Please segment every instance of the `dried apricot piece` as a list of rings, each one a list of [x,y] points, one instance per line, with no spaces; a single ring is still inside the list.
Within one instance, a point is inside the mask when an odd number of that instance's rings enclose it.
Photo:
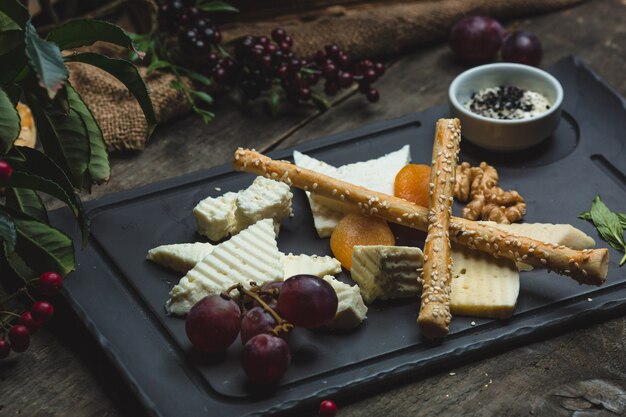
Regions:
[[[382,219],[361,214],[348,214],[338,223],[333,232],[330,239],[330,246],[334,256],[341,263],[344,268],[350,270],[352,263],[352,255],[354,246],[361,245],[395,245],[395,238],[388,224]]]
[[[429,203],[429,198],[428,193],[431,167],[427,165],[409,164],[401,169],[396,175],[394,185],[394,194],[396,197],[403,198],[416,204],[423,207],[428,207]]]

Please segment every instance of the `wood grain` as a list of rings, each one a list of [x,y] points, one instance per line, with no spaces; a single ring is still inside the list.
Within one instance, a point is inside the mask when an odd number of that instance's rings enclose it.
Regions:
[[[563,329],[564,334],[504,352],[492,352],[490,356],[462,366],[434,371],[429,376],[404,380],[382,391],[360,392],[358,396],[339,402],[339,417],[440,415],[467,416],[617,416],[626,391],[626,317],[575,329]],[[235,146],[250,146],[265,151],[267,147],[285,147],[324,135],[352,129],[364,124],[400,116],[446,102],[448,83],[464,68],[454,62],[446,45],[437,43],[401,57],[377,85],[381,92],[381,101],[375,105],[367,105],[361,95],[352,96],[320,117],[314,109],[304,109],[273,119],[255,107],[243,114],[236,106],[220,99],[217,121],[207,127],[193,117],[187,117],[160,128],[145,151],[139,154],[113,158],[113,178],[109,184],[96,188],[91,198],[228,162]],[[53,326],[38,332],[28,352],[0,363],[0,417],[144,417],[116,371],[111,367],[82,327],[70,314],[62,314]],[[544,45],[544,68],[569,54],[576,54],[586,61],[622,94],[626,96],[626,78],[623,74],[626,67],[626,2],[619,0],[594,0],[571,9],[518,22],[520,26],[537,33]]]

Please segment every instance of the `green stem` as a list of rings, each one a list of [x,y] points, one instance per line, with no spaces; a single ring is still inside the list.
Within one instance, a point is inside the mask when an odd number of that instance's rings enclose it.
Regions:
[[[7,302],[15,298],[19,295],[23,293],[26,293],[30,298],[30,295],[26,287],[22,287],[15,292],[8,296],[2,299],[0,299],[0,306],[4,305]]]
[[[623,264],[626,263],[626,252],[624,256],[621,260],[619,264],[619,266],[625,265]]]

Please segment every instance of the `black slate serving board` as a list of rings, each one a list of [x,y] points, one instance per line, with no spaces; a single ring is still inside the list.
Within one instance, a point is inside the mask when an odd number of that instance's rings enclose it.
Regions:
[[[607,283],[600,288],[577,285],[573,280],[538,270],[522,274],[520,297],[514,317],[506,321],[454,317],[449,335],[442,343],[432,344],[422,339],[415,323],[418,300],[373,303],[364,324],[354,331],[339,333],[298,329],[289,337],[294,362],[279,386],[268,392],[248,384],[238,362],[241,346],[238,341],[224,354],[209,356],[194,354],[184,334],[184,320],[166,316],[163,307],[169,291],[181,276],[143,260],[148,249],[163,244],[198,241],[191,209],[203,198],[246,188],[254,176],[235,172],[227,165],[110,196],[86,205],[92,219],[92,235],[89,247],[84,252],[77,249],[78,269],[67,282],[64,294],[150,414],[157,416],[245,416],[295,413],[329,396],[347,395],[391,381],[516,346],[584,321],[597,320],[626,311],[626,269],[616,266],[621,254],[610,248],[611,261]],[[557,132],[548,141],[519,155],[490,154],[465,142],[462,146],[461,159],[475,164],[484,159],[499,169],[502,186],[520,191],[528,203],[527,222],[571,223],[596,239],[599,246],[606,246],[590,223],[577,219],[577,213],[587,209],[597,193],[613,209],[626,211],[626,102],[577,58],[566,58],[550,70],[565,88],[564,114]],[[446,105],[353,131],[309,142],[295,148],[334,165],[374,158],[410,143],[413,163],[429,163],[436,119],[448,116]],[[294,189],[294,217],[283,223],[278,244],[283,252],[330,255],[328,240],[317,238],[304,193]],[[77,229],[66,210],[52,213],[53,221],[77,237]],[[270,153],[273,158],[290,159],[292,149]],[[351,282],[345,271],[339,278]]]

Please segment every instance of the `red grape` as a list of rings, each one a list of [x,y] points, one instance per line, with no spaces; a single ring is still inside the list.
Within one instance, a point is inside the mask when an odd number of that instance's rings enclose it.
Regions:
[[[502,58],[504,61],[536,66],[540,64],[542,57],[542,45],[538,38],[532,33],[525,31],[516,31],[509,34],[505,37],[502,47]]]
[[[197,302],[189,312],[186,319],[185,328],[188,337],[193,346],[201,351],[212,353],[222,351],[229,347],[237,337],[239,332],[241,323],[239,306],[234,301],[225,299],[219,295],[210,295]]]
[[[296,275],[284,281],[280,293],[278,301],[278,306],[279,314],[289,322],[297,326],[308,328],[313,328],[322,326],[329,323],[335,316],[338,304],[337,296],[332,286],[325,281],[313,275]]]
[[[3,359],[9,356],[11,350],[11,346],[9,342],[8,341],[4,339],[0,339],[0,359]]]
[[[282,339],[273,335],[263,334],[258,334],[252,338],[245,344],[242,356],[242,365],[245,372],[252,381],[262,385],[275,383],[284,375],[288,368],[291,361],[291,355],[287,343]]]
[[[275,293],[275,296],[267,294],[258,293],[259,297],[270,307],[275,310],[277,309],[277,305],[278,295],[282,286],[283,282],[278,280],[277,282],[273,282],[266,284],[261,287],[261,292],[268,292],[270,291]],[[258,302],[254,301],[254,306],[261,306]]]
[[[240,335],[242,343],[245,345],[250,339],[258,334],[269,333],[277,324],[273,317],[261,307],[254,307],[246,313],[241,321],[241,333]]]
[[[450,46],[458,58],[463,61],[471,63],[477,63],[490,61],[494,59],[502,44],[502,38],[504,31],[500,23],[491,18],[482,16],[471,16],[458,21],[452,28],[450,34]]]

